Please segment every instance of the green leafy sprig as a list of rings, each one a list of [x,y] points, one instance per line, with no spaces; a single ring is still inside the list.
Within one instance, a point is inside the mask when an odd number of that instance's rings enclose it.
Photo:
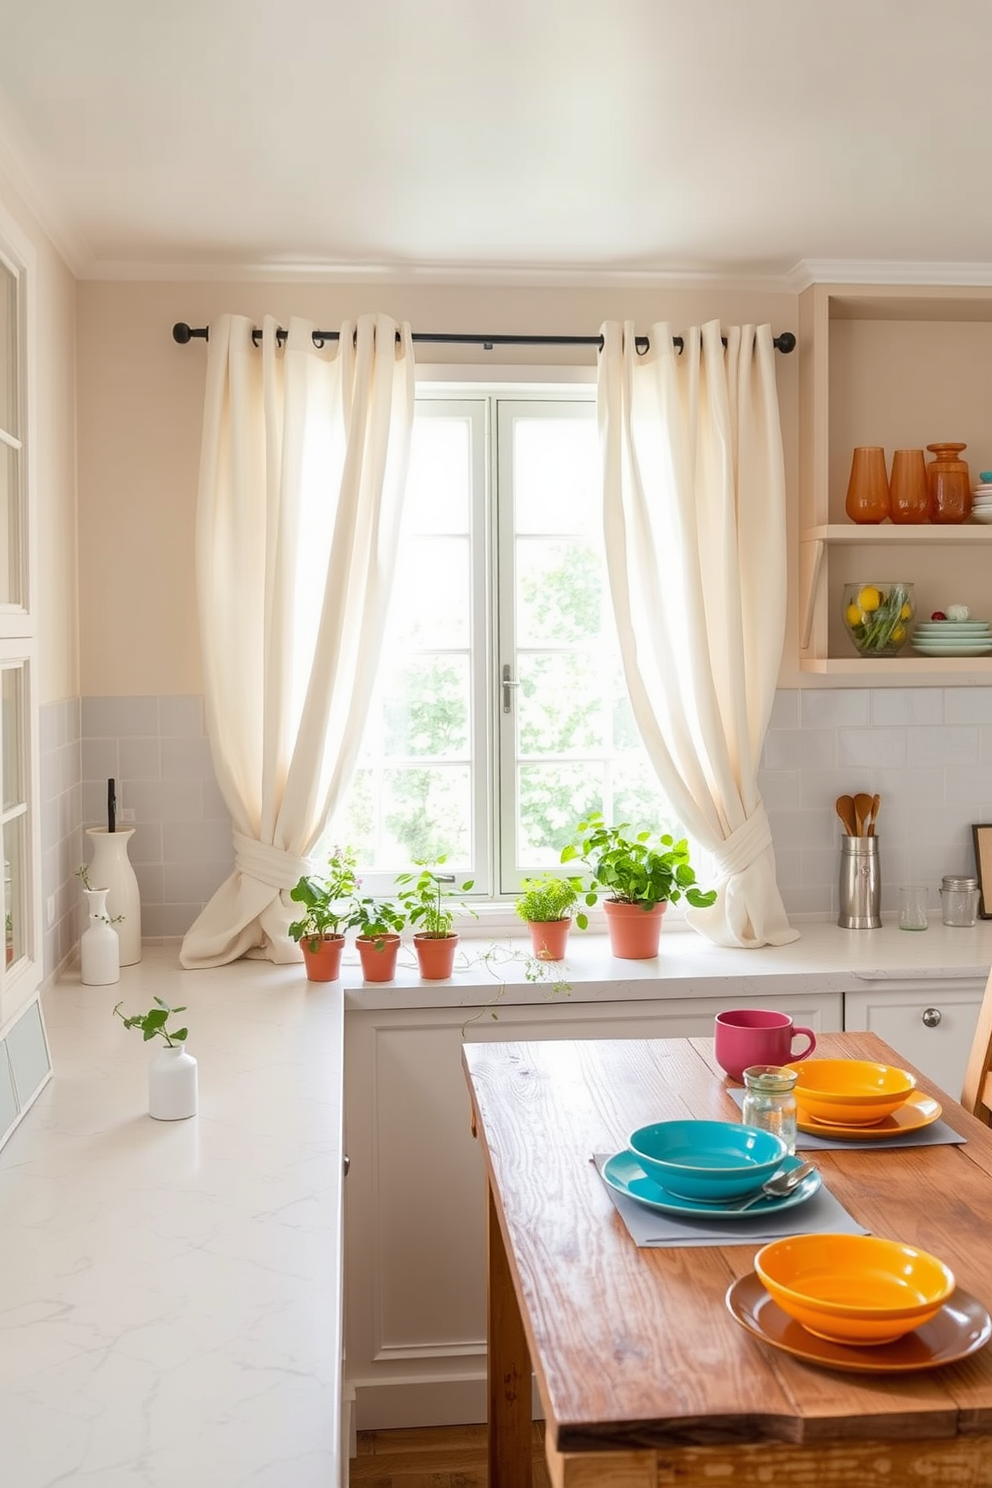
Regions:
[[[187,1010],[186,1006],[172,1007],[156,995],[153,999],[156,1006],[144,1014],[126,1015],[121,1011],[123,1003],[119,1002],[113,1009],[114,1014],[120,1017],[127,1028],[140,1028],[145,1042],[160,1036],[170,1048],[187,1041],[188,1028],[184,1027],[171,1030],[167,1028],[168,1019]]]

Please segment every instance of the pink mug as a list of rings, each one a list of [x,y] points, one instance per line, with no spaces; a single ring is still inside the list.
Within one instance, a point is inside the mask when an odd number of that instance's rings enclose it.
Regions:
[[[805,1059],[816,1047],[815,1034],[810,1028],[794,1025],[792,1017],[780,1012],[757,1009],[739,1009],[722,1012],[715,1019],[715,1057],[720,1065],[734,1080],[742,1081],[744,1068],[757,1064],[780,1065]],[[797,1053],[791,1049],[795,1035],[806,1035],[808,1046]]]

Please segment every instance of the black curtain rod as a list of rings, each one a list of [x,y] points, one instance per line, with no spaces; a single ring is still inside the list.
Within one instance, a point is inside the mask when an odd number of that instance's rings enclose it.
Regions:
[[[498,345],[519,345],[590,346],[602,350],[603,340],[602,336],[499,335],[431,333],[412,333],[412,341],[445,344],[480,345],[487,351]],[[173,326],[173,337],[176,342],[184,345],[194,338],[209,340],[209,327],[193,328],[181,321]],[[785,354],[791,353],[796,347],[796,336],[791,332],[784,332],[774,338],[773,343],[776,349]],[[316,330],[311,334],[314,345],[320,349],[327,341],[339,340],[339,332]],[[649,337],[639,336],[634,339],[638,353],[645,354],[649,348]],[[683,337],[674,336],[673,343],[681,353],[684,345]],[[280,327],[276,334],[280,344],[286,340],[287,332]],[[262,333],[256,329],[252,333],[253,342],[258,346]],[[721,338],[725,346],[727,338]]]

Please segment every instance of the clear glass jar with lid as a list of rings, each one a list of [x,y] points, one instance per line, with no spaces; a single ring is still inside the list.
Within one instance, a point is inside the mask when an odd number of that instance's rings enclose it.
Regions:
[[[978,907],[980,894],[978,880],[972,876],[945,875],[942,880],[942,886],[940,891],[943,923],[949,926],[974,926],[977,922]]]
[[[769,1065],[756,1065],[743,1069],[745,1089],[742,1105],[742,1120],[744,1124],[769,1131],[781,1137],[786,1144],[789,1153],[795,1153],[797,1129],[797,1108],[794,1089],[799,1074],[792,1068]]]

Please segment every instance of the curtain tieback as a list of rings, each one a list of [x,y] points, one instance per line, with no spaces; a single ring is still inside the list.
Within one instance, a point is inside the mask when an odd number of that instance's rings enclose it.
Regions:
[[[300,878],[311,871],[311,865],[304,859],[234,831],[233,836],[236,869],[251,878],[275,889],[284,890],[292,889]]]
[[[766,811],[760,802],[753,814],[712,852],[717,869],[727,877],[741,872],[757,859],[773,842]]]

